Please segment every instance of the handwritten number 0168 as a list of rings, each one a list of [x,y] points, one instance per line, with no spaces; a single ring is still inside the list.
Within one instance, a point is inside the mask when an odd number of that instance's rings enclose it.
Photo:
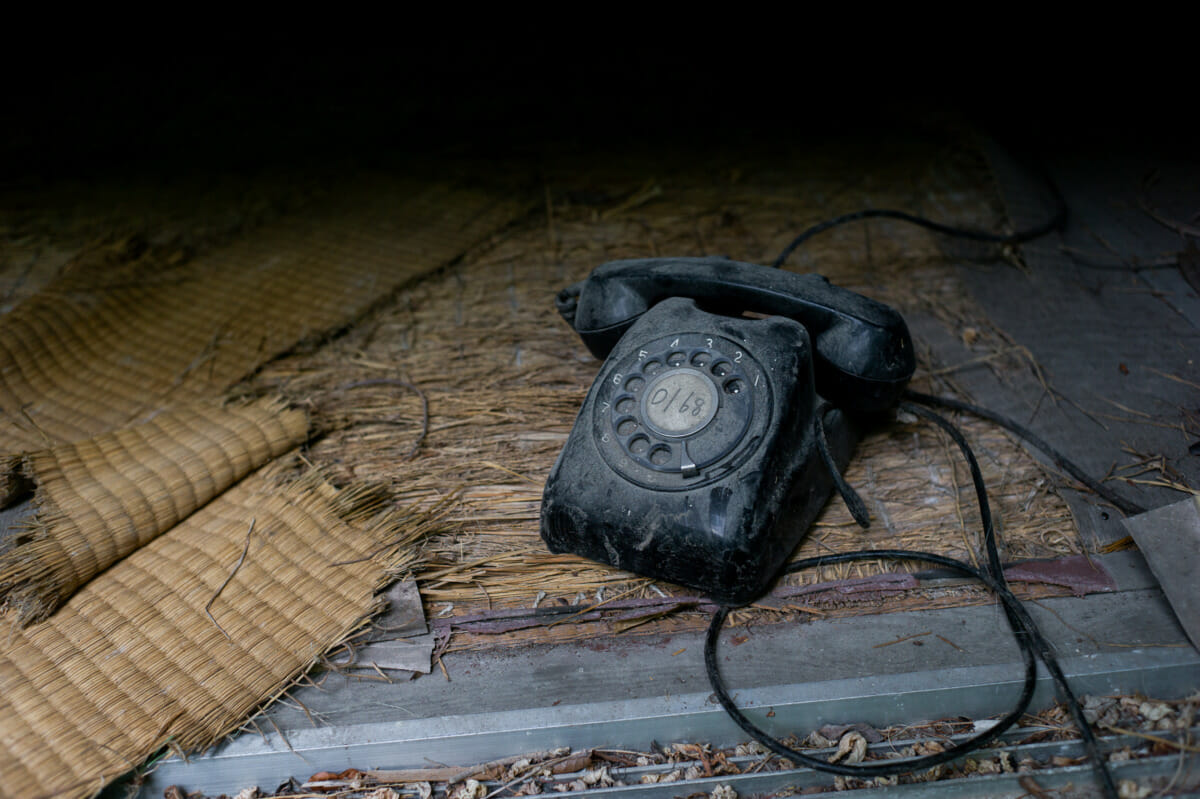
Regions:
[[[690,392],[677,408],[677,413],[682,414],[690,413],[693,417],[700,417],[704,411],[704,398],[695,396],[695,392]],[[668,390],[659,387],[650,398],[650,405],[665,405],[665,410],[669,410],[669,406],[679,392],[668,399]]]

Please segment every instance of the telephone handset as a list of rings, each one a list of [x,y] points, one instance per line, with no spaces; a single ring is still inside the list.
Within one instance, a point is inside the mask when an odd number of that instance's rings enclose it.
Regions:
[[[573,552],[630,571],[696,588],[721,602],[743,604],[765,592],[829,496],[834,480],[819,451],[820,436],[839,469],[849,460],[863,418],[893,406],[916,366],[905,321],[891,308],[839,287],[816,275],[799,275],[719,257],[620,260],[597,267],[586,280],[559,293],[557,308],[596,356],[606,358],[547,482],[542,504],[541,533],[552,552]],[[759,319],[741,315],[746,311],[772,315]]]
[[[748,311],[791,318],[806,326],[814,340],[816,377],[819,393],[838,407],[869,412],[893,407],[916,367],[912,345],[905,322],[894,309],[855,293],[832,285],[818,274],[799,274],[718,257],[662,258],[615,261],[597,267],[586,280],[562,291],[556,301],[559,310],[595,356],[605,358],[631,325],[664,298],[679,296],[697,299],[708,310],[733,316]]]

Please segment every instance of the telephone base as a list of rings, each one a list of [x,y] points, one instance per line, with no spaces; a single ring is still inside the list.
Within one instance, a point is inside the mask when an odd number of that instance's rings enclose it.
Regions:
[[[759,507],[731,507],[732,492],[722,485],[660,497],[654,506],[635,516],[616,513],[588,512],[591,505],[612,505],[611,493],[583,474],[579,476],[574,497],[549,492],[542,507],[542,536],[552,553],[572,553],[641,575],[698,590],[711,599],[726,605],[746,605],[766,593],[833,493],[833,481],[817,449],[814,439],[803,441],[789,492],[773,513],[760,524],[752,522]],[[859,426],[839,410],[828,408],[823,415],[829,450],[840,471],[845,468],[860,437]]]
[[[830,496],[835,482],[819,451],[816,418],[821,418],[832,457],[840,470],[847,464],[859,434],[854,417],[822,400],[814,390],[812,342],[804,325],[786,317],[732,318],[703,311],[689,298],[668,298],[638,320],[609,355],[579,413],[572,432],[547,481],[542,504],[542,536],[552,553],[570,552],[632,572],[696,589],[724,604],[746,604],[766,592]]]

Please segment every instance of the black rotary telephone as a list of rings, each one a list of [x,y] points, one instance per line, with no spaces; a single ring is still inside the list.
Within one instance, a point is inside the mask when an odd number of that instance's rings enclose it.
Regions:
[[[541,534],[551,551],[576,553],[629,571],[699,589],[722,603],[743,604],[764,594],[828,498],[838,470],[848,461],[864,422],[894,406],[916,367],[911,339],[902,317],[890,307],[832,285],[820,275],[802,275],[719,257],[619,260],[597,267],[586,280],[561,291],[555,303],[595,356],[606,358],[547,482],[542,501]]]
[[[743,730],[774,753],[819,770],[855,777],[885,776],[929,769],[991,742],[1024,715],[1035,690],[1041,660],[1071,712],[1107,798],[1119,793],[1082,707],[1034,620],[1007,588],[985,486],[969,444],[954,425],[923,405],[966,411],[995,422],[1043,451],[1053,462],[1126,514],[1145,510],[1110,492],[1030,431],[999,414],[959,401],[904,391],[916,366],[911,339],[903,319],[891,308],[833,285],[819,275],[799,275],[721,258],[676,258],[621,261],[604,264],[557,296],[558,309],[595,355],[606,359],[546,484],[540,530],[552,552],[570,551],[638,573],[700,589],[720,603],[705,638],[705,667],[717,700]],[[839,474],[851,453],[862,423],[894,406],[903,394],[906,408],[935,423],[953,438],[972,470],[988,562],[984,570],[941,556],[901,550],[859,551],[805,559],[787,570],[881,558],[933,563],[984,582],[999,597],[1026,663],[1025,687],[1016,706],[993,726],[941,752],[908,760],[851,765],[830,763],[795,750],[755,725],[737,707],[720,677],[716,647],[731,605],[750,602],[769,588],[836,484],[857,522],[867,525],[866,508]],[[820,223],[799,234],[775,262],[778,267],[801,242],[840,224],[868,218],[898,219],[957,237],[1013,246],[1063,226],[1067,207],[1051,181],[1057,209],[1052,219],[1026,231],[998,234],[956,228],[899,211],[869,208]]]

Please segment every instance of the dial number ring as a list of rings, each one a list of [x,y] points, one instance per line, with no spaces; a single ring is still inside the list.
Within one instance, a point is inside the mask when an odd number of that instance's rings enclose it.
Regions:
[[[600,451],[611,468],[634,482],[658,489],[682,490],[704,485],[727,471],[721,467],[755,437],[746,433],[763,426],[770,415],[770,392],[763,369],[739,342],[705,332],[668,336],[647,343],[613,366],[601,382],[593,422]]]

